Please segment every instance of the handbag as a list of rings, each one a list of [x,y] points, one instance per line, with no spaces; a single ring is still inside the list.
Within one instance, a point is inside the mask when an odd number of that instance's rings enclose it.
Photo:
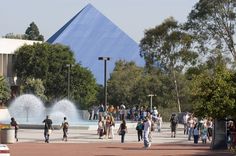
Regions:
[[[52,129],[49,129],[48,132],[48,134],[51,134],[52,133]]]

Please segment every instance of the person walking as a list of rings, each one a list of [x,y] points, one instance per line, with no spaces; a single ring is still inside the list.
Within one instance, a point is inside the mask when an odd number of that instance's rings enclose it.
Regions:
[[[45,142],[48,143],[49,143],[49,137],[51,133],[53,128],[52,127],[52,123],[53,123],[51,119],[49,118],[49,114],[48,116],[47,114],[46,119],[43,120],[44,125],[45,124],[44,128],[44,132]]]
[[[189,116],[187,111],[183,116],[183,120],[184,130],[184,134],[187,135],[188,135],[188,120]]]
[[[193,131],[195,123],[193,119],[193,115],[191,115],[188,119],[187,123],[188,125],[188,140],[190,141],[193,136]]]
[[[198,144],[199,136],[199,127],[197,123],[194,125],[193,133],[194,141],[195,144]]]
[[[99,139],[103,139],[104,134],[105,130],[105,125],[103,117],[99,117],[98,123],[98,127],[97,132],[99,136]]]
[[[159,113],[156,120],[157,126],[157,132],[161,132],[162,124],[163,121],[162,120],[161,114]]]
[[[144,126],[143,128],[143,123],[141,119],[139,119],[136,127],[138,137],[138,141],[139,143],[141,139],[142,141],[143,137],[143,130]]]
[[[203,124],[200,131],[201,135],[202,143],[205,144],[207,143],[207,128],[206,123],[203,123]]]
[[[178,121],[177,117],[175,113],[174,112],[171,116],[170,121],[171,133],[171,137],[175,137],[174,138],[176,137],[176,130],[178,122]]]
[[[12,117],[11,120],[10,124],[13,128],[14,126],[15,132],[15,138],[18,143],[18,135],[17,137],[19,127],[17,122],[16,121],[14,117]]]
[[[112,115],[110,116],[111,120],[110,132],[110,136],[109,139],[114,139],[114,132],[115,124],[115,120],[113,116]]]
[[[105,129],[106,139],[110,138],[111,130],[112,123],[110,115],[108,115],[106,116],[105,125]]]
[[[64,117],[64,119],[62,123],[61,127],[63,131],[63,136],[62,141],[67,141],[68,136],[68,132],[69,124],[66,117]]]
[[[89,113],[89,120],[92,120],[94,116],[94,106],[90,106],[92,107],[89,107],[88,111]]]
[[[125,135],[128,131],[127,130],[126,121],[123,119],[118,130],[118,134],[121,135],[121,143],[124,143]]]
[[[93,120],[98,120],[99,109],[98,106],[94,106],[93,110],[94,108],[94,113]]]
[[[150,121],[149,117],[145,117],[144,120],[144,124],[143,122],[144,126],[144,148],[146,149],[150,147],[151,145],[150,139],[151,125],[151,119]]]

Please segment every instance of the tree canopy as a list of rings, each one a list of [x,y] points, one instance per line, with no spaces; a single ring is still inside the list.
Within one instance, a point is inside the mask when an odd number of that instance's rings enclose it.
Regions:
[[[178,106],[179,112],[181,112],[180,91],[180,86],[176,76],[177,72],[181,72],[187,64],[188,65],[195,64],[198,56],[196,52],[192,50],[193,38],[192,36],[183,30],[181,28],[177,21],[170,17],[161,24],[152,29],[147,30],[144,37],[141,41],[140,45],[141,49],[140,53],[144,58],[146,62],[147,67],[149,68],[156,64],[162,70],[169,74],[170,80],[174,87],[173,89],[176,95],[176,102]]]
[[[94,101],[96,95],[97,87],[95,79],[91,73],[91,72],[77,64],[75,62],[72,51],[68,47],[59,44],[55,44],[51,45],[47,43],[36,43],[32,45],[25,45],[15,52],[16,59],[14,67],[18,77],[20,78],[23,84],[25,84],[28,78],[35,79],[41,79],[45,88],[45,94],[49,101],[56,99],[60,99],[67,96],[68,89],[68,64],[72,67],[69,74],[71,74],[71,84],[70,82],[71,94],[73,98],[69,100],[76,100],[76,102],[85,102],[83,103],[79,103],[85,106]]]
[[[6,80],[3,76],[0,76],[0,98],[1,102],[0,103],[4,103],[3,104],[7,102],[7,99],[8,101],[11,95],[10,94],[10,87]]]
[[[25,34],[25,39],[32,40],[40,41],[44,41],[44,36],[40,34],[39,30],[37,26],[33,21],[32,23],[30,23],[29,27],[26,29]]]
[[[185,25],[188,31],[192,32],[199,44],[196,47],[202,52],[207,53],[211,52],[215,52],[215,49],[221,49],[225,53],[231,53],[232,57],[236,60],[235,39],[235,34],[236,26],[235,28],[236,20],[236,2],[233,0],[199,0],[194,7],[188,16],[188,20]]]
[[[230,116],[235,116],[236,104],[235,98],[236,88],[235,73],[227,69],[225,63],[223,63],[218,57],[217,63],[214,69],[206,70],[200,74],[199,75],[195,75],[193,81],[191,90],[193,99],[194,106],[194,110],[196,114],[197,115],[203,117],[209,116],[214,118],[223,119]]]

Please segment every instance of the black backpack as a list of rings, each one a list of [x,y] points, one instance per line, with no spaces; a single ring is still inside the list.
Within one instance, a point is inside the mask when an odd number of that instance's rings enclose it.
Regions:
[[[176,125],[178,122],[178,121],[177,117],[173,116],[171,118],[171,123],[172,125]]]

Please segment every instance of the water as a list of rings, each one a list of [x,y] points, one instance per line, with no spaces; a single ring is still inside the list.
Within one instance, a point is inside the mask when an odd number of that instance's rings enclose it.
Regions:
[[[48,114],[52,120],[54,124],[60,124],[63,120],[64,117],[67,117],[68,121],[71,122],[75,123],[82,122],[82,121],[79,117],[78,109],[77,111],[75,104],[70,101],[65,99],[54,103],[52,107],[50,108],[45,108],[44,103],[37,97],[31,94],[25,94],[18,97],[10,104],[9,111],[10,115],[16,119],[20,124],[29,124],[42,124],[42,122]]]
[[[12,117],[14,117],[20,121],[18,122],[38,122],[42,120],[42,119],[45,115],[45,108],[43,103],[40,99],[33,95],[29,94],[25,94],[18,97],[11,103],[9,108],[9,112]]]
[[[58,120],[62,121],[63,117],[67,116],[68,121],[75,123],[81,121],[81,118],[80,120],[78,112],[74,104],[70,101],[66,99],[63,99],[63,100],[56,102],[51,109],[50,114],[51,117],[54,122],[58,122]]]

